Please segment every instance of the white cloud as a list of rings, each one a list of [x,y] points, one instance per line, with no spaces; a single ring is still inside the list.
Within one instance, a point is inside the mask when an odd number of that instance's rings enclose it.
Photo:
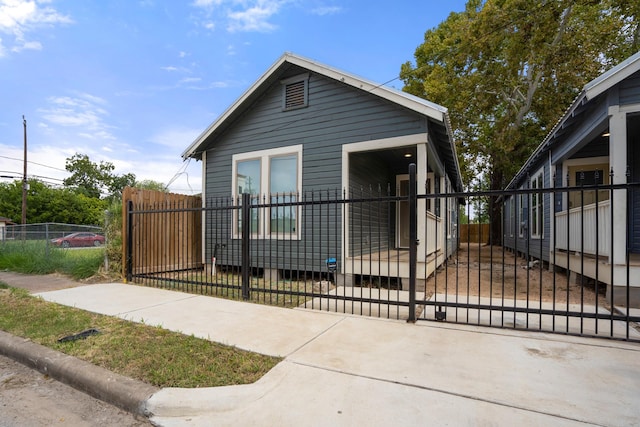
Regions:
[[[218,6],[223,3],[223,0],[195,0],[193,4],[194,6],[199,7],[207,7]]]
[[[8,41],[11,52],[19,52],[25,50],[41,50],[42,46],[40,42],[36,40],[26,40],[26,34],[34,31],[39,28],[46,26],[52,26],[62,24],[69,24],[73,22],[69,16],[61,14],[53,8],[49,6],[43,6],[49,2],[45,0],[0,0],[0,32],[10,35],[14,38]],[[0,56],[6,55],[6,49],[0,39]]]
[[[177,72],[189,74],[192,72],[189,68],[184,67],[180,66],[181,67],[171,66],[163,66],[159,68],[161,69],[168,72]]]
[[[38,110],[44,120],[48,122],[46,125],[56,125],[66,127],[78,128],[78,135],[85,138],[103,140],[116,140],[109,130],[113,127],[106,124],[104,120],[110,114],[102,106],[106,105],[106,101],[99,97],[85,93],[79,93],[75,97],[65,96],[51,97],[47,99],[48,106]]]
[[[180,80],[179,84],[183,84],[200,82],[202,79],[198,77],[187,77],[189,78],[184,78]]]
[[[196,129],[180,127],[176,127],[174,128],[164,129],[153,135],[148,139],[153,143],[176,149],[176,154],[177,156],[194,141],[203,129]]]
[[[280,1],[266,0],[259,0],[255,5],[244,10],[229,13],[229,17],[231,21],[227,29],[232,32],[239,31],[248,32],[252,31],[263,32],[268,32],[274,30],[276,26],[268,22],[271,17],[277,13],[284,2]]]
[[[16,45],[10,50],[13,52],[18,53],[24,50],[42,50],[42,46],[40,42],[34,41],[31,42],[23,41],[16,40],[16,42],[21,42],[21,45]]]
[[[322,6],[311,10],[311,13],[317,15],[322,16],[335,14],[339,13],[343,10],[342,7],[336,6]]]
[[[196,0],[192,5],[202,10],[205,18],[200,21],[200,25],[212,32],[217,26],[213,19],[216,18],[223,21],[225,29],[230,32],[271,32],[278,27],[269,20],[278,13],[284,4],[288,3],[291,0]]]

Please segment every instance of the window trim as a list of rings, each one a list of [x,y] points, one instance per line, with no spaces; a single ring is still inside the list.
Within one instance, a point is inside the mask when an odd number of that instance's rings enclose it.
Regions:
[[[545,220],[544,205],[544,192],[538,193],[530,193],[529,198],[530,235],[532,239],[544,239],[544,224]],[[544,189],[544,167],[541,167],[530,179],[529,185],[531,189]],[[537,196],[539,200],[535,207],[536,216],[539,216],[540,222],[539,225],[537,219],[533,217],[534,213],[534,201],[533,203],[534,196]],[[534,182],[536,182],[540,179],[540,186],[534,186]],[[538,226],[535,231],[534,230],[534,223]]]
[[[253,160],[260,160],[260,189],[257,196],[260,200],[260,204],[265,199],[269,205],[271,202],[271,194],[267,193],[270,186],[270,161],[272,158],[296,155],[297,159],[296,194],[301,196],[302,192],[302,166],[303,144],[296,145],[236,154],[232,155],[232,197],[239,205],[241,200],[240,194],[238,194],[237,171],[239,162]],[[259,226],[257,231],[252,233],[251,238],[258,239],[285,238],[293,240],[301,240],[301,223],[298,223],[295,231],[291,233],[277,232],[271,233],[270,212],[269,208],[262,208],[258,214],[258,220]],[[239,210],[234,210],[232,226],[232,239],[241,239],[241,234],[237,228],[239,212]],[[301,221],[301,207],[297,206],[297,220]]]
[[[281,80],[280,82],[282,86],[282,106],[281,104],[282,111],[291,111],[308,107],[309,100],[308,93],[308,83],[310,75],[309,73],[305,73]],[[300,83],[301,81],[303,84],[303,104],[287,107],[287,87],[293,84]]]

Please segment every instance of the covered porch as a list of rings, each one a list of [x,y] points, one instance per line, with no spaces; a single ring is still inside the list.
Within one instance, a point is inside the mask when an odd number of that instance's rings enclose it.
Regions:
[[[409,270],[409,204],[408,199],[409,177],[408,172],[410,163],[416,164],[417,204],[417,238],[419,243],[417,250],[417,277],[424,281],[455,249],[456,200],[445,196],[454,190],[450,178],[446,173],[448,163],[455,160],[440,157],[428,134],[423,134],[343,145],[343,165],[344,187],[349,189],[344,210],[345,231],[340,272],[345,275],[345,283],[354,284],[363,277],[393,278],[402,289],[408,288]]]
[[[624,106],[610,106],[598,120],[587,121],[589,132],[584,132],[582,140],[571,147],[568,151],[552,156],[556,174],[555,187],[560,189],[555,193],[551,227],[552,231],[549,258],[550,263],[565,269],[576,280],[594,280],[606,285],[608,298],[616,305],[640,307],[640,205],[639,188],[636,184],[640,179],[640,150],[636,147],[640,138],[640,104]]]

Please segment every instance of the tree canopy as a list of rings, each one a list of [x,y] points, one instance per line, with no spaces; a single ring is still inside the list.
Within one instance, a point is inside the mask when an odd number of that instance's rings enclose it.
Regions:
[[[72,175],[64,180],[65,187],[57,188],[50,186],[39,180],[28,179],[29,188],[27,192],[27,223],[37,223],[52,222],[85,225],[98,225],[103,223],[105,210],[110,206],[120,204],[123,189],[127,186],[149,189],[166,192],[166,187],[163,183],[151,180],[136,181],[133,173],[119,175],[113,174],[114,166],[109,162],[93,163],[87,155],[76,153],[73,157],[67,158],[66,168]],[[15,220],[21,218],[22,194],[22,180],[17,180],[11,183],[0,183],[0,215]]]
[[[76,192],[68,188],[53,188],[38,180],[30,179],[27,195],[27,223],[34,223],[55,222],[60,223],[90,225],[99,225],[103,223],[104,212],[108,205],[106,200],[89,197],[84,194]],[[16,220],[21,218],[22,180],[17,180],[11,183],[0,183],[0,215]]]
[[[76,153],[71,157],[66,159],[66,169],[72,175],[64,180],[64,185],[70,187],[74,187],[81,193],[92,198],[100,198],[102,194],[108,193],[109,197],[120,197],[123,189],[127,186],[134,186],[136,181],[135,175],[131,173],[120,175],[113,174],[114,166],[111,162],[105,162],[95,163],[85,154]]]
[[[452,13],[438,26],[427,31],[423,42],[415,50],[415,64],[408,62],[401,66],[401,77],[405,85],[402,90],[448,107],[465,182],[472,187],[502,188],[546,135],[586,83],[639,49],[640,35],[640,3],[621,0],[590,1],[586,0],[469,0],[463,12]]]

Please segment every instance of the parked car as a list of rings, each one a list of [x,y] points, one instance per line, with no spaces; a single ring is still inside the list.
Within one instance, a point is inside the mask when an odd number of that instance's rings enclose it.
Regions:
[[[52,239],[51,242],[54,245],[66,248],[71,247],[77,247],[100,246],[104,244],[105,240],[104,236],[97,234],[89,232],[78,232],[67,235],[63,237]]]

